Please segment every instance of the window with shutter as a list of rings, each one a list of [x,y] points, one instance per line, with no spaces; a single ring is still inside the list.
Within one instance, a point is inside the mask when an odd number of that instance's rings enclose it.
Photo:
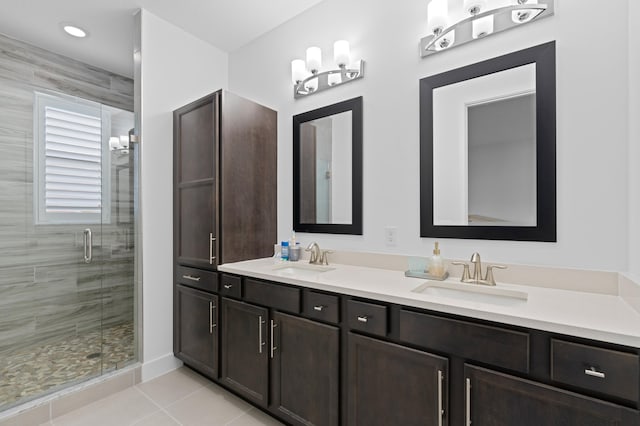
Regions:
[[[34,198],[37,215],[36,222],[40,224],[79,224],[109,222],[109,198],[108,148],[105,135],[109,128],[109,115],[97,104],[87,101],[36,93],[36,116],[34,178]]]

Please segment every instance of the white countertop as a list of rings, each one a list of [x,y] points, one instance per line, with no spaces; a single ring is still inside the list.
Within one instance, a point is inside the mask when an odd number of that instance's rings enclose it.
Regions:
[[[273,257],[221,265],[217,267],[220,271],[332,292],[339,293],[474,318],[564,334],[623,345],[640,348],[640,315],[619,296],[498,283],[497,288],[517,290],[528,293],[528,300],[505,304],[484,303],[478,301],[410,292],[427,280],[405,277],[403,272],[350,265],[334,264],[329,266],[334,269],[323,272],[297,271],[276,268],[289,264],[293,266],[304,262],[283,262]],[[459,280],[450,278],[453,283]]]

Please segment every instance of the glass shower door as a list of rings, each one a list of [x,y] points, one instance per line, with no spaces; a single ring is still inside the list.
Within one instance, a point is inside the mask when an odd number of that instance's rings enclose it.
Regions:
[[[0,122],[0,237],[0,411],[24,402],[120,368],[135,360],[133,332],[134,292],[133,186],[134,162],[127,145],[127,134],[133,126],[133,113],[68,96],[48,93],[21,92],[16,88],[16,95],[26,111],[33,106],[33,135],[26,127],[6,130]]]

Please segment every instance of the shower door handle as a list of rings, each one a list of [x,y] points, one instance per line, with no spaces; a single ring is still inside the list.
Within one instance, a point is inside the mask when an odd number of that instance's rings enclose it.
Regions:
[[[92,234],[91,230],[88,228],[84,230],[84,260],[86,264],[91,263],[92,259]]]

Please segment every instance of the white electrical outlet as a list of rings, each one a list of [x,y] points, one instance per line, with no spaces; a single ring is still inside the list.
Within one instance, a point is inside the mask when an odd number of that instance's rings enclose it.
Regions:
[[[397,243],[397,227],[393,226],[387,226],[384,230],[385,240],[385,244],[388,246],[395,246]]]

